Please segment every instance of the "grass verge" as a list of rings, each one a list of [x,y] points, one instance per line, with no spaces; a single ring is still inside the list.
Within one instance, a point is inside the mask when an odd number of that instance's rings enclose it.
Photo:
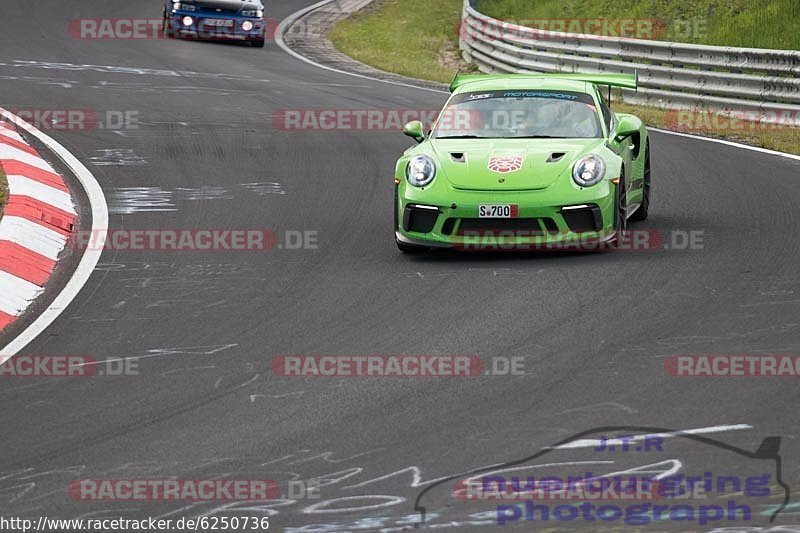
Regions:
[[[722,131],[703,127],[691,128],[675,128],[675,111],[670,111],[661,108],[628,104],[618,100],[611,105],[615,112],[633,114],[640,118],[648,126],[728,140],[772,150],[800,155],[800,128],[781,126],[772,127],[767,124],[757,124],[740,122],[738,127]]]
[[[549,26],[565,21],[572,23],[588,19],[615,21],[623,20],[658,21],[658,30],[649,35],[630,35],[641,38],[711,45],[800,50],[800,34],[797,30],[797,21],[800,17],[800,2],[794,0],[667,0],[478,0],[477,10],[495,18],[525,21],[526,26],[563,31]],[[610,34],[609,29],[593,31],[593,25],[585,25],[586,32]]]
[[[473,70],[460,59],[458,47],[458,28],[460,23],[462,0],[383,0],[340,22],[332,29],[329,38],[340,51],[360,61],[386,71],[421,79],[449,83],[458,70]],[[687,128],[680,131],[711,137],[721,138],[769,149],[800,154],[800,128],[783,127],[778,129],[752,129],[744,128],[740,131],[715,131]],[[617,101],[613,106],[616,111],[635,114],[649,126],[674,130],[665,109],[627,104]],[[516,5],[520,12],[529,17],[532,8],[530,0],[483,0],[480,8],[499,16]],[[567,9],[571,6],[602,4],[610,9],[618,1],[622,6],[638,0],[536,0],[535,6],[557,4]],[[650,6],[671,5],[678,0],[641,1]],[[750,0],[725,0],[732,5],[750,4]],[[768,5],[776,5],[784,0],[762,0]],[[702,5],[718,4],[717,0],[701,0]],[[490,8],[490,4],[495,4],[496,14]],[[634,14],[622,13],[629,19]],[[681,6],[690,6],[682,1]],[[800,17],[800,7],[796,12]]]
[[[369,7],[338,23],[328,36],[336,48],[355,59],[380,69],[410,77],[449,83],[460,67],[463,71],[467,66],[461,59],[458,43],[458,30],[462,9],[462,0],[385,0]]]

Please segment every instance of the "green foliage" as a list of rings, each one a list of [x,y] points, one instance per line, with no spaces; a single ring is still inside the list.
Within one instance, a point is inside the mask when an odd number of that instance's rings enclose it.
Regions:
[[[329,37],[337,49],[358,60],[383,70],[413,77],[449,83],[459,67],[460,55],[458,48],[458,27],[462,11],[462,0],[385,0],[374,7],[366,9],[337,24],[330,33]]]
[[[663,31],[656,31],[652,38],[659,40],[713,45],[800,50],[800,1],[796,0],[555,0],[478,0],[477,7],[479,11],[496,18],[502,19],[538,21],[525,24],[534,26],[541,21],[554,21],[584,19],[630,20],[630,19],[663,21]]]

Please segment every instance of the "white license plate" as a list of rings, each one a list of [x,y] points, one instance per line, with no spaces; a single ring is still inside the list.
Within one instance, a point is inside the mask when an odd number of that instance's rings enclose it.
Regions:
[[[478,206],[478,218],[518,218],[518,205],[514,204],[482,204]]]
[[[205,26],[228,27],[234,27],[234,21],[227,19],[205,19],[204,24]]]

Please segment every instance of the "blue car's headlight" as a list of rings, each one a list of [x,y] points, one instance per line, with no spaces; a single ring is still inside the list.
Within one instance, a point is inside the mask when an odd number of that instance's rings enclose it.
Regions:
[[[172,7],[173,11],[183,10],[184,11],[192,11],[192,12],[197,10],[197,6],[193,4],[188,3],[184,2],[173,2]]]
[[[242,10],[241,13],[242,16],[246,17],[263,18],[264,14],[263,10],[258,9],[260,10]]]
[[[578,186],[587,187],[592,186],[600,182],[604,178],[606,167],[604,160],[599,156],[594,154],[590,154],[579,159],[575,164],[573,168],[573,179]]]
[[[432,159],[424,155],[419,155],[409,161],[406,171],[406,178],[409,183],[417,187],[422,187],[428,185],[434,179],[436,172],[436,168]]]

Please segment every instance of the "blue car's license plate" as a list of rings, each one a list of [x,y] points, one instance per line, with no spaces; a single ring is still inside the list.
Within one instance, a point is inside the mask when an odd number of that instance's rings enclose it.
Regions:
[[[205,19],[203,25],[211,27],[211,26],[218,27],[234,27],[234,21],[229,19]]]

